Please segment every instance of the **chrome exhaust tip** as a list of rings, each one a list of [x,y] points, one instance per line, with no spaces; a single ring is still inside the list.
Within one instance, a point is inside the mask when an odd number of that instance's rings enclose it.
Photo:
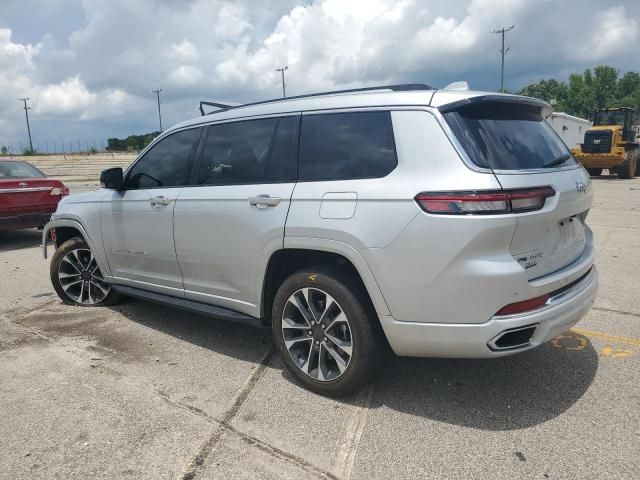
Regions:
[[[533,336],[539,325],[540,324],[534,324],[506,330],[500,333],[489,342],[488,346],[491,350],[496,351],[513,350],[511,349],[523,348],[529,345]]]

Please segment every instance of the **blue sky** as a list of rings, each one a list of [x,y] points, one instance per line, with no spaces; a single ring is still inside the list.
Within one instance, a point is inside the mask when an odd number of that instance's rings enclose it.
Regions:
[[[280,77],[274,68],[287,64],[287,91],[292,95],[322,90],[391,83],[426,82],[439,87],[456,80],[467,80],[474,89],[495,90],[499,87],[499,36],[490,34],[494,29],[515,24],[507,39],[506,88],[514,90],[542,78],[566,79],[569,73],[606,63],[623,71],[640,69],[640,6],[635,0],[450,0],[446,2],[426,0],[320,0],[301,2],[285,0],[246,1],[190,0],[0,0],[0,142],[25,140],[24,112],[16,98],[26,96],[32,98],[31,120],[34,139],[98,139],[147,132],[157,128],[157,113],[151,89],[162,88],[163,125],[167,126],[195,115],[199,99],[243,102],[280,96]]]

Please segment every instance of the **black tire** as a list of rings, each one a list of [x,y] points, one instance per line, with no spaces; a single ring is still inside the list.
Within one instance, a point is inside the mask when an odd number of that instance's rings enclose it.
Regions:
[[[618,171],[618,175],[620,179],[630,179],[634,177],[637,169],[635,152],[627,152],[626,158],[623,162]]]
[[[108,292],[104,297],[92,303],[83,303],[78,301],[72,297],[70,291],[64,289],[61,279],[61,265],[65,257],[73,251],[90,251],[86,242],[81,238],[76,237],[66,241],[57,248],[51,260],[50,269],[50,276],[52,284],[61,301],[70,305],[90,307],[114,305],[122,300],[122,295],[111,289],[109,285],[103,282],[100,284],[107,287]],[[96,270],[98,274],[101,274],[99,269],[96,263]],[[82,293],[79,298],[83,298]],[[62,269],[66,268],[63,265]]]
[[[590,176],[601,176],[602,172],[603,172],[603,168],[587,168],[587,170]]]
[[[388,352],[385,345],[375,312],[367,296],[360,287],[358,281],[336,269],[324,267],[311,267],[297,272],[288,277],[280,286],[274,298],[271,321],[275,344],[289,371],[308,389],[322,395],[339,397],[347,395],[370,382],[380,369]],[[321,381],[313,378],[302,370],[293,359],[286,346],[282,326],[284,310],[290,297],[303,288],[319,289],[334,298],[347,318],[350,331],[352,350],[350,361],[342,374],[335,379]]]

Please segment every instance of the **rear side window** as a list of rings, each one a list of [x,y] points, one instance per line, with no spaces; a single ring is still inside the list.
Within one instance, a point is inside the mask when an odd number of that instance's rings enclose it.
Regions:
[[[157,143],[133,166],[128,174],[127,189],[139,189],[180,186],[188,184],[190,172],[190,163],[191,153],[199,137],[200,129],[196,128],[182,131],[172,134],[162,139]]]
[[[576,164],[567,148],[548,123],[542,118],[540,109],[516,103],[510,104],[491,102],[483,102],[466,106],[458,110],[443,114],[445,119],[470,158],[479,167],[501,170],[516,170],[549,168]]]
[[[293,147],[297,131],[298,117],[283,117],[279,118],[261,119],[213,125],[209,127],[207,136],[197,170],[197,185],[218,185],[287,182],[295,180],[296,166]]]
[[[299,180],[338,180],[382,177],[387,175],[396,167],[397,162],[390,113],[381,111],[367,112],[308,115],[303,117],[302,122],[299,155]]]

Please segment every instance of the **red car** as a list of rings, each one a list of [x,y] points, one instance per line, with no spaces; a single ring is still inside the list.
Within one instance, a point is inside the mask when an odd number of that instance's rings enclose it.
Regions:
[[[40,227],[48,222],[52,213],[56,210],[59,200],[69,194],[69,189],[60,181],[48,178],[39,170],[27,162],[10,160],[0,160],[0,229],[14,229]]]

